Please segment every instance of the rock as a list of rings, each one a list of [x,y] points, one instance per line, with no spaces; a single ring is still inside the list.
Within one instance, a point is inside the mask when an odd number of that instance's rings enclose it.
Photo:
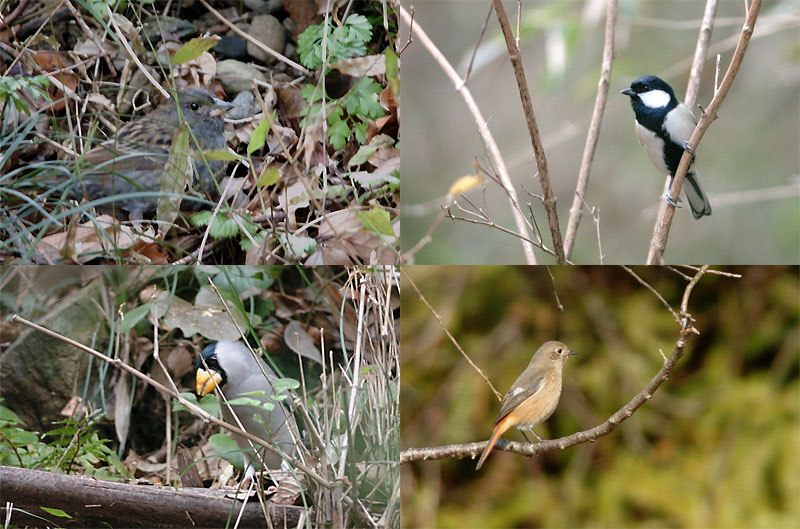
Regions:
[[[198,32],[197,27],[189,21],[174,17],[165,16],[161,16],[156,19],[155,17],[149,17],[145,19],[142,32],[145,43],[149,40],[154,44],[162,40],[162,35],[170,35],[182,39],[186,37],[196,35]]]
[[[283,54],[286,38],[286,31],[284,27],[276,17],[268,15],[258,15],[254,17],[249,30],[249,34],[254,38],[273,50],[278,53]],[[247,50],[250,56],[263,62],[268,65],[278,61],[274,57],[253,44],[252,42],[247,42]]]
[[[220,59],[237,59],[241,60],[247,58],[247,41],[238,35],[224,35],[213,49]]]
[[[228,95],[237,94],[244,91],[250,90],[254,79],[265,82],[267,82],[266,75],[251,65],[234,59],[227,59],[217,63],[217,68],[216,77],[224,87]]]
[[[255,97],[251,91],[241,91],[232,102],[233,106],[226,114],[226,117],[237,120],[252,116],[262,111],[255,99]]]

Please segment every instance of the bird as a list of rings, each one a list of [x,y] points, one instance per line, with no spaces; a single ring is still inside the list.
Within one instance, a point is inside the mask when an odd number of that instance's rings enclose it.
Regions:
[[[563,367],[570,355],[578,354],[562,342],[556,341],[547,341],[536,351],[527,367],[515,381],[504,397],[493,430],[491,437],[478,462],[476,470],[480,469],[501,435],[513,427],[531,432],[541,441],[542,439],[533,431],[533,427],[547,420],[555,410],[559,401],[561,392]]]
[[[639,142],[644,148],[653,165],[661,172],[670,176],[670,185],[676,173],[684,150],[691,150],[688,142],[698,122],[691,110],[677,99],[671,86],[659,77],[652,75],[644,75],[633,81],[629,88],[622,89],[620,93],[629,96],[635,116],[635,132]],[[692,160],[692,164],[687,172],[683,187],[693,218],[698,219],[712,213],[710,202],[701,185]],[[670,205],[679,207],[667,191],[665,198]]]
[[[276,400],[272,385],[278,376],[261,358],[256,359],[247,346],[241,341],[222,340],[207,345],[198,357],[195,368],[195,394],[199,399],[218,388],[228,401],[244,397],[254,399],[262,404],[271,403],[273,408],[269,411],[263,406],[253,406],[246,404],[227,405],[221,401],[222,418],[226,422],[238,427],[234,412],[244,430],[270,443],[290,458],[294,453],[296,446],[291,431],[296,432],[297,427],[291,411],[282,403],[289,399]],[[242,452],[246,466],[243,483],[251,479],[255,471],[253,451],[250,440],[232,432],[232,436]],[[280,470],[283,459],[280,455],[264,450],[256,445],[255,450],[262,454],[262,461],[268,469]],[[251,395],[252,392],[263,392],[264,396]],[[288,392],[282,391],[278,394],[288,398]]]
[[[77,181],[73,184],[72,195],[85,196],[91,200],[143,191],[158,192],[161,188],[162,177],[169,166],[169,152],[175,134],[182,122],[186,122],[191,130],[189,144],[195,177],[190,180],[190,189],[207,197],[218,197],[217,180],[228,163],[220,160],[203,160],[197,150],[209,151],[225,148],[224,125],[221,114],[234,106],[217,98],[207,89],[196,87],[177,92],[177,103],[173,100],[164,101],[152,112],[142,118],[123,125],[114,136],[85,153],[80,160],[80,166],[86,165],[86,169],[79,171]],[[128,213],[131,219],[141,219],[145,214],[155,210],[157,206],[157,197],[122,198],[111,203],[117,208]]]

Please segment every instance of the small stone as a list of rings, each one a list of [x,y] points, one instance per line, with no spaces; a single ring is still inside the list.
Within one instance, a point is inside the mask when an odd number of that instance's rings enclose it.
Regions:
[[[247,56],[247,41],[238,35],[224,35],[213,49],[219,58],[224,59],[245,59]]]
[[[233,59],[218,61],[217,66],[216,77],[220,82],[228,95],[237,94],[241,92],[250,90],[254,80],[267,82],[266,75],[252,65]]]
[[[254,17],[249,29],[249,33],[252,37],[261,42],[274,51],[278,53],[283,54],[286,38],[286,30],[277,18],[271,15],[258,15]],[[247,50],[250,56],[263,62],[268,65],[277,61],[277,59],[252,43],[253,42],[247,42]]]

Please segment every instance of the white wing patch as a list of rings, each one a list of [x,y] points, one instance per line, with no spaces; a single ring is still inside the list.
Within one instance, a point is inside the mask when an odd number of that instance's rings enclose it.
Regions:
[[[647,106],[651,108],[661,108],[667,106],[670,101],[670,97],[668,93],[662,90],[650,90],[650,91],[639,94],[638,95],[641,101]]]

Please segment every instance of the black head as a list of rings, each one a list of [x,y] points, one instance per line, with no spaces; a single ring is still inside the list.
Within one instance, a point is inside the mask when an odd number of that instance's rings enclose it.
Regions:
[[[670,85],[657,76],[651,75],[645,75],[635,79],[629,88],[620,92],[624,94],[632,97],[656,90],[660,90],[665,92],[669,95],[671,99],[675,98],[674,92]]]
[[[633,81],[630,87],[622,90],[621,94],[629,96],[637,121],[642,125],[653,131],[661,131],[662,123],[665,115],[679,104],[670,85],[658,77],[651,75],[644,75]]]

